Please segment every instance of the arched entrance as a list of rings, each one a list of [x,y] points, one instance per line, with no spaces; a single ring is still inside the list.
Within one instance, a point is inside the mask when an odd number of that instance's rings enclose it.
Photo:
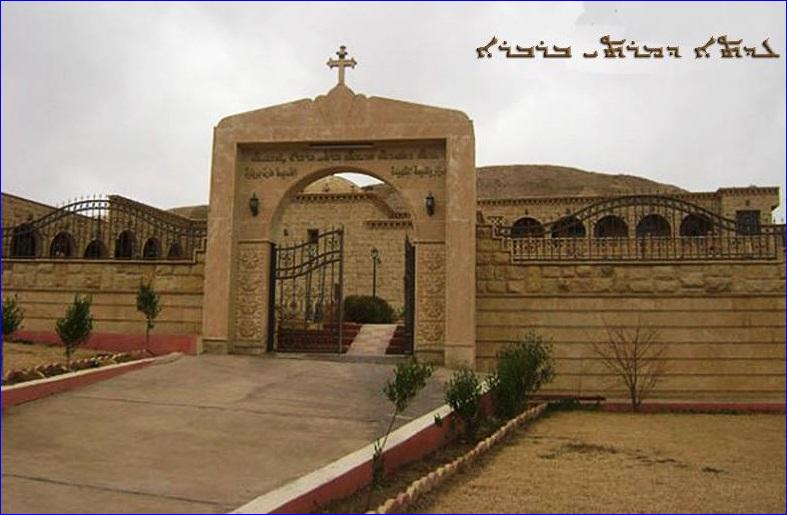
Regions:
[[[412,244],[413,231],[411,210],[395,188],[370,176],[355,172],[324,177],[308,185],[289,199],[275,216],[271,233],[273,249],[270,283],[274,285],[269,306],[268,349],[280,352],[335,352],[362,355],[409,354],[413,348],[413,326],[415,275]],[[352,344],[360,330],[362,337]]]
[[[308,183],[337,172],[356,171],[376,177],[395,188],[412,213],[412,242],[415,248],[415,353],[424,358],[452,365],[475,362],[475,219],[476,203],[473,129],[471,121],[461,112],[360,95],[340,83],[326,95],[224,118],[215,128],[206,268],[203,337],[205,351],[259,353],[267,349],[269,321],[271,250],[276,238],[274,231],[283,210]]]

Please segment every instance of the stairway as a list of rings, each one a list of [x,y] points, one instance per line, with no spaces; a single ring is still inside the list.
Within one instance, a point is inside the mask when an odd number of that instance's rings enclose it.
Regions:
[[[385,356],[387,348],[396,330],[396,324],[364,324],[350,346],[347,355],[364,356]]]

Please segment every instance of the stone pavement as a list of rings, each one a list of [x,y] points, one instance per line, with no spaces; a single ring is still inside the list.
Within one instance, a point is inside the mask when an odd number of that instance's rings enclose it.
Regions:
[[[348,355],[371,356],[381,356],[385,355],[387,347],[391,340],[397,327],[396,324],[364,324],[353,341],[351,346],[347,353]]]
[[[267,357],[203,355],[151,367],[90,386],[5,410],[2,416],[2,512],[121,513],[148,512],[227,512],[258,496],[365,445],[383,432],[390,409],[381,389],[391,375],[392,365]],[[399,425],[442,404],[442,383],[448,374],[440,369]]]

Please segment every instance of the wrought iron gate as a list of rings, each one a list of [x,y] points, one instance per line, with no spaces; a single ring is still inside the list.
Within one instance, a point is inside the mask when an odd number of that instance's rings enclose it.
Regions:
[[[404,248],[405,255],[404,286],[404,317],[405,337],[404,354],[413,354],[414,344],[415,318],[415,246],[406,237]]]
[[[271,258],[269,312],[268,350],[284,352],[344,352],[348,349],[343,340],[343,229],[335,229],[315,235],[306,242],[290,246],[273,246]]]

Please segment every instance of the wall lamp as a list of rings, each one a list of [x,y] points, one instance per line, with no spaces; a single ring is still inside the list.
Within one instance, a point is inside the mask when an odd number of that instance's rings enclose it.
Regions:
[[[428,215],[431,216],[434,214],[435,210],[435,199],[432,193],[430,192],[429,192],[425,199],[425,204],[426,210]]]
[[[249,208],[251,212],[252,216],[256,217],[259,212],[260,201],[256,194],[257,193],[253,193],[249,200]]]

